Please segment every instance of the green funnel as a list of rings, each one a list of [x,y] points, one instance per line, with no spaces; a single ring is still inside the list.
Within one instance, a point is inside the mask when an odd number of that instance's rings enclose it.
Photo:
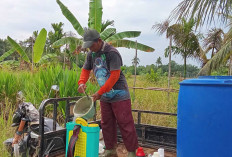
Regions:
[[[83,97],[76,102],[75,105],[73,109],[74,117],[77,118],[84,118],[86,120],[93,118],[93,117],[95,114],[94,102],[93,102],[92,98],[88,97],[84,96],[86,97]]]

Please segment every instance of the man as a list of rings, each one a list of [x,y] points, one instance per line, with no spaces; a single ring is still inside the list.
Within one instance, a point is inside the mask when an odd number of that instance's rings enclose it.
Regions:
[[[88,53],[86,60],[81,73],[80,79],[78,82],[78,92],[84,93],[86,86],[85,84],[88,80],[90,71],[93,70],[95,76],[100,87],[102,88],[93,95],[92,94],[93,101],[100,100],[101,114],[101,124],[106,150],[104,155],[107,157],[113,156],[117,156],[116,150],[117,142],[117,123],[122,135],[123,141],[128,152],[128,157],[135,157],[135,152],[138,147],[137,135],[135,130],[134,123],[131,110],[131,103],[130,96],[126,80],[123,74],[120,69],[122,65],[122,60],[120,55],[118,51],[112,46],[100,39],[100,34],[96,30],[90,29],[85,30],[83,39],[84,41],[82,48],[89,48],[91,52]]]

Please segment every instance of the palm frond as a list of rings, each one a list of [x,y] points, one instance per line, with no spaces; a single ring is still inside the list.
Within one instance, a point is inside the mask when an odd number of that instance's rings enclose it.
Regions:
[[[219,50],[221,46],[223,39],[223,37],[224,33],[222,29],[212,28],[214,29],[212,29],[208,32],[206,37],[203,41],[203,47],[207,47],[212,46],[210,47],[217,49],[215,50]]]
[[[225,61],[226,56],[229,56],[227,55],[232,53],[231,49],[232,51],[232,45],[231,41],[228,41],[227,43],[223,45],[221,49],[213,56],[214,57],[210,59],[200,71],[198,75],[208,75],[210,74],[212,70],[216,70],[217,69],[223,65],[226,64],[227,61]]]
[[[227,19],[225,18],[231,13],[232,9],[232,0],[183,0],[171,13],[169,18],[171,19],[175,19],[180,20],[183,18],[189,19],[191,18],[195,18],[197,23],[197,26],[202,25],[203,25],[206,21],[208,25],[210,23],[215,20],[214,19],[215,15],[217,15],[218,19],[223,23],[225,23]]]
[[[170,21],[171,20],[166,20],[160,23],[156,23],[156,24],[152,26],[152,29],[154,29],[159,33],[157,34],[161,35],[166,32],[169,27]]]

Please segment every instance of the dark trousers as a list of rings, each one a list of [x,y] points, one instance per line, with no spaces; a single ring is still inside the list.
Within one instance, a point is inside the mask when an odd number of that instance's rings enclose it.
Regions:
[[[128,151],[135,151],[138,147],[138,143],[137,136],[132,115],[131,106],[131,100],[129,99],[130,100],[126,100],[110,103],[100,101],[101,111],[101,123],[104,141],[105,143],[106,149],[112,149],[116,146],[117,142],[117,123],[120,130],[123,140],[125,146]]]

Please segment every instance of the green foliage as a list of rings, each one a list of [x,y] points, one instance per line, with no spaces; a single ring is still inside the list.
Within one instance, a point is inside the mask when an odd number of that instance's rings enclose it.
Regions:
[[[40,60],[43,53],[46,40],[47,35],[47,31],[43,28],[40,32],[37,38],[36,39],[33,49],[34,53],[33,60],[34,63],[38,63]]]
[[[15,96],[18,91],[22,91],[25,95],[27,101],[31,102],[38,107],[43,100],[49,98],[49,93],[51,86],[55,84],[60,86],[59,97],[71,97],[81,95],[77,91],[78,85],[77,83],[79,78],[80,72],[80,68],[70,70],[66,68],[63,70],[61,66],[57,65],[55,67],[51,66],[44,69],[42,68],[38,69],[38,71],[34,73],[31,73],[27,71],[23,71],[17,72],[13,71],[5,70],[0,71],[0,102],[4,101],[5,97],[12,101],[15,101]],[[87,93],[91,94],[95,93],[99,87],[91,84],[87,83]],[[60,109],[64,109],[63,106],[60,106]]]
[[[99,32],[101,32],[102,22],[102,13],[103,15],[102,8],[103,10],[102,5],[102,0],[93,0],[93,1],[91,0],[89,3],[89,15],[88,24],[89,28],[91,28],[97,30]]]
[[[10,103],[6,97],[5,101],[4,99],[5,105],[1,103],[0,104],[0,132],[1,136],[0,141],[1,145],[0,146],[1,155],[2,157],[6,157],[10,155],[9,154],[5,148],[3,144],[4,141],[9,138],[13,137],[15,130],[15,128],[11,127],[12,121],[13,113],[15,110],[15,106]]]
[[[147,72],[146,79],[152,82],[157,82],[160,78],[160,73],[158,71],[156,72],[155,73],[153,69],[151,69],[150,74],[148,73]]]
[[[164,65],[155,66],[153,63],[152,65],[142,66],[141,65],[137,67],[136,71],[137,75],[146,75],[150,73],[152,68],[155,73],[155,71],[159,73],[160,76],[167,76],[168,72],[168,64]],[[184,75],[183,70],[184,72],[184,65],[180,65],[178,64],[174,61],[172,61],[171,64],[172,71],[171,72],[171,76],[183,77]],[[199,71],[199,68],[193,65],[187,64],[186,67],[187,67],[187,71],[186,75],[188,78],[195,77],[196,77]],[[134,75],[134,66],[122,66],[123,72],[126,76],[127,73],[132,73],[130,74]]]
[[[142,51],[149,52],[153,52],[154,50],[153,48],[146,45],[129,40],[124,40],[124,38],[129,38],[136,37],[140,35],[140,32],[136,31],[129,31],[117,33],[112,28],[111,30],[107,30],[108,31],[101,35],[106,41],[116,47],[121,47],[137,49]],[[102,23],[102,0],[95,0],[89,2],[89,13],[88,24],[89,28],[93,28],[97,30],[100,33],[106,29],[106,27],[111,25],[115,22],[113,21],[107,21]],[[68,9],[68,8],[61,3],[60,0],[56,0],[61,9],[64,16],[70,21],[73,26],[77,31],[79,35],[83,36],[84,31],[82,27],[78,21],[74,16]]]
[[[23,49],[22,49],[20,45],[11,38],[8,36],[7,38],[10,43],[12,46],[19,54],[26,62],[30,63],[30,61],[27,55]]]
[[[55,41],[57,42],[54,42],[52,46],[55,48],[58,48],[66,44],[69,44],[70,50],[72,52],[80,45],[82,45],[83,41],[77,38],[73,37],[67,37],[63,38],[60,38],[62,39]]]
[[[108,42],[114,40],[120,40],[126,38],[134,38],[140,36],[141,32],[139,31],[127,31],[123,32],[117,33],[110,37],[105,40]]]
[[[16,51],[14,50],[16,49],[11,48],[13,49],[11,49],[3,54],[0,58],[0,63],[2,61]]]
[[[79,35],[83,36],[84,32],[84,30],[77,19],[75,17],[68,9],[64,4],[63,6],[63,3],[59,0],[56,1],[60,7],[61,10],[63,14],[70,22],[73,26],[76,31],[77,31]]]
[[[222,66],[216,70],[212,71],[211,75],[214,76],[224,76],[228,75],[228,67],[226,66]]]
[[[4,39],[0,39],[0,55],[4,55],[2,54],[10,50],[11,48],[12,50],[12,48],[8,40]]]
[[[137,48],[139,50],[146,52],[152,52],[156,49],[154,49],[146,45],[139,43],[137,43],[134,41],[122,39],[123,40],[117,40],[109,41],[110,44],[116,47],[120,47],[131,48],[135,49]]]
[[[223,23],[226,23],[226,19],[231,12],[231,0],[190,0],[192,1],[187,0],[183,0],[183,1],[179,3],[177,7],[170,13],[170,19],[174,18],[180,20],[184,17],[185,18],[196,18],[197,25],[195,26],[203,26],[203,25],[205,22],[210,23],[214,21],[215,19],[219,20]],[[213,18],[216,17],[217,15],[217,18]]]
[[[100,36],[102,40],[105,40],[110,37],[114,34],[116,33],[116,29],[114,28],[108,28],[106,29],[102,32],[101,32]]]

